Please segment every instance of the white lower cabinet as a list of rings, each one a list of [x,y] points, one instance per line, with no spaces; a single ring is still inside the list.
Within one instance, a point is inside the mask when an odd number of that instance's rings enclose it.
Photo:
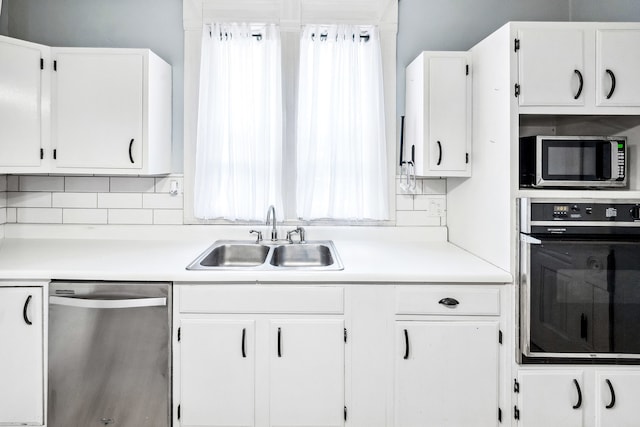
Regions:
[[[216,286],[197,285],[193,286],[176,286],[174,303],[178,306],[178,335],[176,354],[179,390],[174,395],[176,410],[174,424],[186,427],[250,427],[254,426],[293,427],[338,427],[344,425],[345,390],[345,351],[342,289],[329,287],[273,287],[265,289],[248,285]]]
[[[640,394],[640,370],[633,368],[576,366],[576,368],[558,369],[545,368],[541,369],[520,369],[513,388],[516,394],[515,418],[519,427],[637,427],[640,423],[638,415],[638,398]]]
[[[43,340],[43,310],[42,287],[4,287],[0,287],[0,344],[0,393],[0,425],[44,425],[44,363]]]
[[[433,426],[437,427],[494,426],[498,424],[499,392],[498,344],[499,325],[497,321],[398,321],[396,327],[396,427],[412,427]]]
[[[500,380],[501,376],[500,361],[503,360],[500,306],[500,290],[496,287],[470,286],[427,286],[399,286],[396,291],[395,352],[395,427],[475,427],[498,426],[502,421]]]

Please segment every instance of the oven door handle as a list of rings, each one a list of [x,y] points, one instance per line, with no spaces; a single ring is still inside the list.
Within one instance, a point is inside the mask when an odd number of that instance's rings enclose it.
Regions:
[[[524,243],[539,245],[542,244],[542,241],[529,235],[521,233],[520,236],[520,241]]]
[[[163,306],[167,305],[167,297],[149,298],[138,298],[116,299],[96,299],[69,297],[50,296],[49,299],[49,304],[73,307],[84,308],[109,309],[124,308],[152,307]]]

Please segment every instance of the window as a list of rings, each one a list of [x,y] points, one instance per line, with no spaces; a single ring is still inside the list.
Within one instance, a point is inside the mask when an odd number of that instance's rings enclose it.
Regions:
[[[353,0],[331,3],[289,0],[286,7],[278,0],[259,2],[247,0],[187,0],[184,10],[185,36],[185,223],[229,223],[222,219],[264,221],[267,206],[273,203],[278,209],[278,218],[290,222],[308,221],[344,224],[380,222],[390,215],[393,221],[395,200],[386,195],[395,188],[395,48],[397,26],[397,5],[395,1],[377,0],[365,3]],[[270,177],[265,179],[251,178],[251,191],[262,191],[262,196],[249,196],[250,200],[237,200],[247,196],[219,178],[217,194],[210,193],[200,200],[200,191],[207,186],[211,187],[211,178],[196,179],[196,168],[216,162],[205,161],[204,148],[196,147],[200,109],[200,80],[207,61],[200,62],[201,44],[209,42],[203,37],[202,22],[226,22],[241,21],[279,23],[281,41],[281,74],[282,106],[278,130],[282,132],[281,145],[272,144],[268,164],[277,166],[258,170],[249,166],[256,158],[226,166],[222,156],[210,174],[226,174],[232,169],[248,171],[254,176]],[[314,71],[346,69],[350,72],[329,74],[315,82],[316,86],[305,85],[302,76],[303,35],[314,29],[323,45],[317,46],[315,59],[326,58],[325,51],[335,51],[340,46],[351,46],[332,63],[322,62]],[[380,66],[384,71],[384,81],[371,86],[369,78],[354,78],[353,69],[363,69],[364,60],[377,62],[377,73],[381,78]],[[344,98],[355,91],[333,91],[342,96],[336,102],[327,96],[329,89],[356,83],[357,93],[369,99]],[[311,97],[322,96],[324,100],[307,105],[307,120],[299,103],[303,98],[298,92],[310,90]],[[243,214],[222,212],[221,205],[252,204]],[[362,49],[375,45],[374,41],[381,43],[382,54],[367,53]],[[252,117],[245,110],[243,131],[249,132]],[[196,208],[196,199],[203,201],[210,211],[204,214]],[[352,26],[356,21],[378,25],[379,31],[373,26]],[[317,25],[312,23],[334,21],[342,25]],[[258,45],[267,39],[254,36],[253,43]],[[329,111],[321,108],[330,101],[334,107]],[[343,60],[350,57],[354,66],[346,66]],[[335,39],[339,32],[343,35],[342,44]],[[222,204],[214,201],[220,195],[224,195]],[[375,124],[374,128],[363,126],[366,121]],[[347,32],[351,37],[351,42],[346,44]],[[254,33],[259,26],[249,26]],[[309,130],[321,131],[315,136]],[[329,128],[333,134],[323,134]],[[332,33],[332,43],[327,43]],[[307,132],[304,140],[301,132]]]

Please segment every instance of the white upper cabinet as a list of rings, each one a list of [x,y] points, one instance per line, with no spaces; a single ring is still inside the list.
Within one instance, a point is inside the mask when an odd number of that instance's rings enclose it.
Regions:
[[[640,24],[628,23],[619,24],[603,23],[515,23],[514,28],[514,51],[517,56],[518,70],[514,90],[521,113],[612,114],[639,114],[640,100],[640,81],[637,77],[640,64],[640,52],[637,47],[640,42]]]
[[[406,96],[403,161],[413,160],[415,164],[415,175],[420,176],[470,176],[469,154],[471,149],[471,93],[470,54],[466,52],[423,52],[406,68]]]
[[[640,54],[638,50],[640,43],[640,29],[612,30],[603,29],[596,31],[596,104],[600,106],[640,106]]]
[[[119,175],[159,175],[171,172],[171,67],[148,49],[68,48],[54,48],[0,36],[0,60],[3,65],[0,70],[0,173],[51,173]]]
[[[53,122],[54,172],[110,174],[160,174],[170,172],[171,122],[171,74],[170,67],[149,50],[129,49],[99,49],[55,48],[53,54],[55,67],[52,80],[53,94]]]
[[[585,93],[584,89],[585,77],[591,77],[585,67],[584,31],[579,29],[563,29],[530,28],[519,30],[514,48],[518,53],[518,65],[520,87],[519,102],[520,106],[540,106],[555,105],[566,106],[585,105]]]
[[[48,143],[47,117],[45,115],[48,110],[47,102],[49,75],[41,69],[49,62],[50,47],[0,36],[0,116],[0,170],[5,173],[25,171],[44,172],[46,164],[42,159],[45,153],[41,152]]]

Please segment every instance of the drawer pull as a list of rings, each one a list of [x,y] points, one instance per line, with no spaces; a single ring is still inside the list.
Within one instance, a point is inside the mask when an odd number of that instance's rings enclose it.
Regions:
[[[443,305],[449,308],[456,308],[459,303],[459,301],[454,298],[452,298],[446,297],[448,298],[444,298],[439,301],[439,304]]]
[[[281,348],[281,328],[279,327],[277,331],[277,352],[278,358],[280,358],[282,357]]]
[[[406,329],[404,329],[405,347],[405,353],[403,358],[405,359],[405,360],[409,358],[409,343],[408,330]]]
[[[32,321],[29,319],[28,314],[28,310],[29,304],[32,298],[32,295],[29,295],[26,300],[24,304],[23,311],[23,318],[26,324],[28,325],[32,325]]]

